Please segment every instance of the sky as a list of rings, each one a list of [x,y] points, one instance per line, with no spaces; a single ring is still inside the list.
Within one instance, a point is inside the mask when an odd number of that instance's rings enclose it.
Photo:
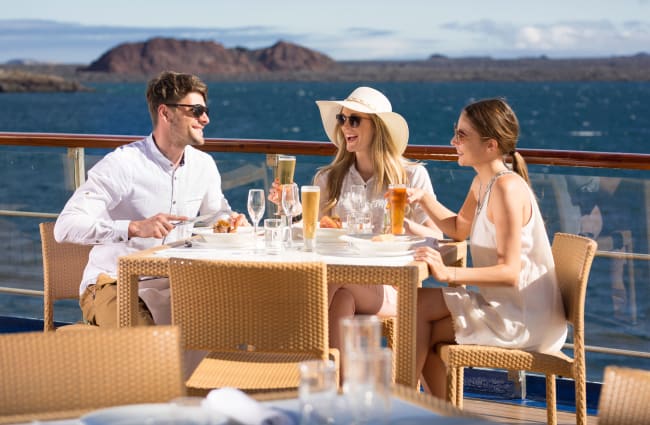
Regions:
[[[650,0],[467,0],[463,1],[413,0],[227,0],[113,0],[105,1],[71,0],[0,0],[0,63],[16,59],[63,63],[91,63],[117,44],[144,41],[157,36],[215,41],[229,48],[240,46],[252,49],[269,47],[279,40],[295,43],[325,54],[336,60],[408,59],[423,60],[436,53],[450,57],[485,56],[496,58],[527,57],[545,55],[551,58],[574,57],[605,57],[650,52]]]

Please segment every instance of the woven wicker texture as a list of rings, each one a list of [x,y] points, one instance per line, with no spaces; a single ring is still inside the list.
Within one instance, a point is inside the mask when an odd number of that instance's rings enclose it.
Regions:
[[[378,265],[368,266],[333,264],[327,264],[327,280],[329,284],[346,284],[353,282],[360,284],[391,284],[399,288],[397,307],[399,320],[395,320],[394,345],[395,382],[416,388],[418,381],[415,371],[415,348],[416,298],[417,289],[429,273],[425,262],[414,262],[403,267],[382,266]],[[120,257],[118,261],[118,315],[120,327],[129,327],[135,324],[138,299],[138,285],[140,276],[169,276],[169,257],[152,255],[155,251],[167,249],[169,246],[162,246]],[[442,241],[440,251],[446,264],[462,265],[467,251],[466,242]]]
[[[79,299],[79,288],[84,270],[86,266],[91,246],[67,243],[59,243],[53,238],[54,222],[45,222],[39,224],[41,238],[44,284],[44,331],[56,330],[53,323],[54,309],[54,301],[64,299]],[[77,328],[88,329],[95,329],[95,327],[80,323],[58,327],[69,329]]]
[[[604,381],[600,396],[598,410],[598,425],[650,425],[650,370],[645,370],[611,366],[606,366],[604,376]]]
[[[561,353],[549,354],[497,347],[473,345],[440,345],[439,352],[447,367],[447,399],[462,409],[463,387],[463,367],[482,367],[531,371],[546,374],[547,421],[549,425],[557,424],[556,413],[555,380],[556,375],[573,378],[575,382],[576,402],[576,422],[580,425],[586,424],[586,380],[584,342],[584,307],[587,283],[597,244],[591,239],[571,234],[555,233],[552,249],[558,281],[561,290],[567,321],[572,324],[574,349],[573,358]]]
[[[165,402],[185,394],[182,378],[182,370],[179,328],[170,326],[158,326],[121,329],[101,329],[91,332],[32,332],[0,335],[0,423],[14,423],[59,418],[76,417],[85,412],[100,408],[125,404]]]
[[[170,278],[172,313],[172,323],[181,326],[184,348],[206,350],[213,352],[200,363],[186,383],[188,387],[204,389],[228,386],[248,390],[297,388],[299,380],[297,363],[309,359],[327,359],[329,354],[327,315],[327,267],[321,262],[295,263],[263,263],[176,259],[170,259]]]

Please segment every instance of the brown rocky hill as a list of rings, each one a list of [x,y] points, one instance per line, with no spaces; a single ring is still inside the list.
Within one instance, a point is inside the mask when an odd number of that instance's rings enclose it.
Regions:
[[[297,45],[281,41],[270,47],[257,50],[251,50],[239,47],[230,49],[226,48],[221,44],[210,41],[181,40],[168,38],[155,38],[144,42],[120,44],[105,53],[87,67],[78,69],[82,72],[103,72],[124,75],[152,75],[163,70],[173,70],[202,75],[218,75],[225,76],[241,74],[261,74],[278,71],[324,71],[336,66],[336,62],[325,55]]]
[[[86,91],[90,89],[75,81],[70,81],[60,76],[12,69],[6,69],[0,68],[0,93],[7,92],[65,92]]]

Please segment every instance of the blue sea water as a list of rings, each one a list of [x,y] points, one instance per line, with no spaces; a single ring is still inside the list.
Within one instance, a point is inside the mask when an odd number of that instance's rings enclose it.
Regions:
[[[471,101],[487,97],[505,97],[517,113],[521,127],[520,148],[650,153],[650,82],[558,82],[540,83],[518,82],[478,82],[428,83],[367,83],[387,94],[394,110],[402,114],[410,125],[410,144],[448,145],[454,124],[462,107]],[[205,129],[205,137],[311,140],[326,141],[315,99],[342,99],[357,86],[365,84],[297,82],[221,82],[209,84],[210,125]],[[144,95],[146,83],[104,83],[91,85],[95,91],[74,93],[0,93],[0,131],[140,135],[149,134],[151,126]],[[40,155],[8,155],[9,148],[0,147],[0,178],[5,184],[0,190],[0,210],[15,207],[29,211],[59,212],[69,193],[49,183],[62,180],[60,162],[54,167],[51,160]],[[637,291],[638,317],[635,323],[615,321],[612,317],[610,287],[606,284],[590,283],[587,307],[587,344],[650,351],[650,289],[647,264],[637,267]],[[459,170],[457,164],[442,164],[436,171],[429,168],[438,196],[453,209],[460,206],[472,174],[471,170]],[[624,359],[593,353],[588,359],[590,379],[600,379],[603,364],[615,363],[650,368],[650,361]],[[607,263],[597,262],[591,275],[601,275],[608,279]],[[19,228],[34,228],[34,219],[18,219],[13,221]],[[236,209],[244,210],[244,200],[234,194],[231,202]],[[627,172],[624,176],[648,178],[647,173]],[[12,301],[3,303],[0,294],[0,309],[12,309]],[[635,233],[647,233],[640,219]],[[547,210],[549,229],[553,224],[551,206]],[[306,181],[312,176],[310,171],[296,179]],[[4,252],[10,263],[16,252]],[[24,192],[24,187],[36,187],[35,191]],[[635,193],[629,193],[629,199],[639,198]],[[539,168],[531,167],[534,172],[544,172]],[[35,252],[21,255],[39,255]]]

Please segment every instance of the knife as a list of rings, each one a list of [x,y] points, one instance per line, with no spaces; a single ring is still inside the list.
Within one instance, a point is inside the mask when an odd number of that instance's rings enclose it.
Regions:
[[[206,221],[216,217],[219,213],[211,213],[209,214],[201,215],[184,221],[176,220],[178,221],[174,221],[170,222],[175,226],[180,226],[189,224],[193,224],[197,222]]]

